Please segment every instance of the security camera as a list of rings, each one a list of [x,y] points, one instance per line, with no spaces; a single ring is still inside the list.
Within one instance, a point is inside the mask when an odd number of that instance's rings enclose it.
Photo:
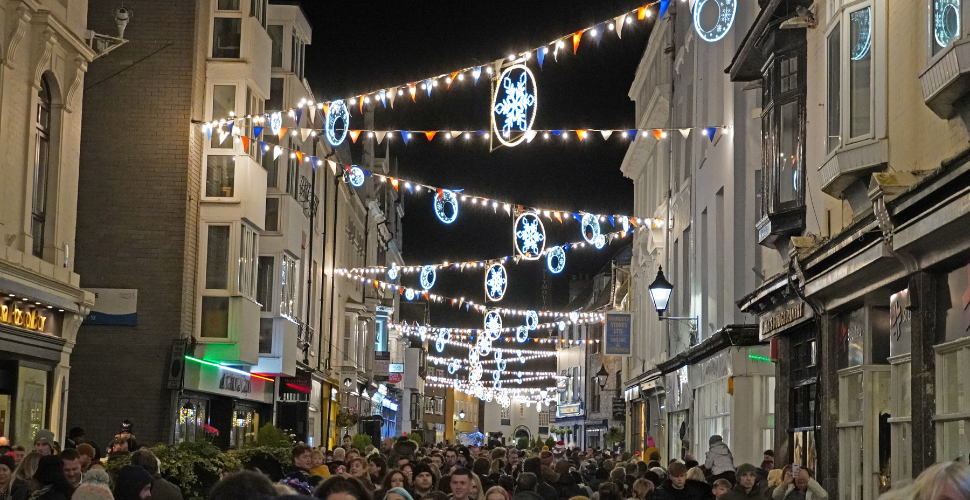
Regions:
[[[114,11],[115,17],[115,21],[119,32],[118,37],[123,39],[125,29],[132,15],[130,10],[122,6]]]

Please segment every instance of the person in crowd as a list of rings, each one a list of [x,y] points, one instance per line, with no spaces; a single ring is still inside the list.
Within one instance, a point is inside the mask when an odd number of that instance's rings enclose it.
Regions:
[[[52,432],[45,429],[41,429],[35,435],[33,443],[33,451],[42,455],[50,455],[54,454],[54,436]]]
[[[828,494],[820,484],[814,480],[813,474],[809,469],[803,468],[799,468],[797,476],[791,472],[786,472],[785,477],[781,485],[774,489],[771,496],[775,500],[824,500],[828,498]]]
[[[443,473],[450,474],[457,467],[458,463],[458,454],[456,449],[450,447],[445,450],[444,458],[445,460],[445,467],[442,471]]]
[[[879,500],[964,500],[970,498],[970,466],[959,461],[937,463],[922,472],[913,483],[904,487],[892,490],[879,497]]]
[[[544,500],[537,492],[539,482],[536,474],[529,472],[522,472],[517,477],[515,485],[515,493],[511,500]]]
[[[697,481],[706,481],[706,477],[703,470],[700,467],[696,466],[691,467],[690,465],[685,463],[685,467],[688,467],[687,479]]]
[[[360,457],[360,453],[357,449],[353,448],[351,448],[346,450],[346,456],[345,460],[348,465],[353,459],[358,458]]]
[[[128,452],[134,452],[141,448],[134,435],[133,424],[129,419],[124,419],[120,427],[117,437],[126,440],[128,443]]]
[[[380,452],[386,459],[390,454],[393,450],[395,442],[394,438],[390,437],[386,437],[388,438],[383,439],[381,443],[381,447]]]
[[[521,451],[513,448],[507,451],[507,463],[505,467],[505,473],[515,478],[521,471]]]
[[[705,482],[694,481],[687,478],[687,470],[685,465],[678,462],[674,462],[669,467],[667,472],[668,477],[656,491],[653,498],[657,500],[708,500],[713,499],[713,493],[711,487]]]
[[[771,464],[768,470],[774,469],[775,459],[775,455],[773,451],[769,449],[764,451],[763,456],[763,462],[767,462]]]
[[[496,484],[488,477],[490,472],[490,464],[487,458],[481,457],[473,460],[472,471],[478,478],[484,491],[486,491]]]
[[[276,489],[268,477],[255,471],[244,470],[226,475],[215,484],[209,494],[208,500],[263,500],[276,496]]]
[[[80,453],[74,448],[67,448],[60,455],[63,465],[63,472],[66,479],[73,489],[79,487],[82,481],[82,461]]]
[[[655,489],[654,483],[647,479],[641,478],[635,480],[632,488],[633,496],[633,500],[649,500]]]
[[[554,467],[550,470],[555,474],[548,474],[544,468],[544,477],[555,490],[559,499],[564,500],[574,496],[582,496],[587,492],[580,487],[577,480],[570,472],[572,464],[568,460],[562,459],[555,463]]]
[[[504,474],[499,477],[497,482],[499,486],[503,488],[506,492],[510,498],[515,494],[515,479],[510,475]]]
[[[122,457],[126,457],[130,455],[129,440],[117,436],[110,444],[110,449],[108,455],[108,462]]]
[[[329,465],[325,463],[326,455],[320,450],[313,450],[311,457],[311,463],[312,467],[310,470],[310,474],[314,476],[318,476],[324,479],[329,478],[331,475]]]
[[[331,474],[339,473],[337,469],[341,467],[345,467],[346,453],[344,449],[340,447],[338,447],[333,450],[333,457],[331,461],[328,465]]]
[[[355,457],[348,462],[348,474],[360,481],[369,492],[373,492],[376,488],[374,484],[370,479],[364,460],[358,457]]]
[[[609,474],[609,482],[613,483],[618,488],[618,493],[621,497],[626,498],[626,475],[623,467],[615,467]]]
[[[409,462],[405,462],[397,468],[400,470],[407,476],[409,482],[413,483],[413,464]]]
[[[344,475],[335,475],[322,483],[314,492],[314,496],[322,500],[373,500],[372,493],[365,485],[355,478]]]
[[[477,500],[477,496],[472,496],[474,484],[473,481],[473,473],[464,467],[458,467],[451,473],[450,482],[450,487],[451,493],[450,498],[453,500]]]
[[[558,496],[556,490],[543,479],[541,462],[539,457],[529,457],[523,463],[523,472],[530,472],[536,476],[538,483],[536,489],[536,493],[544,500],[557,500]]]
[[[593,500],[623,500],[621,490],[621,485],[608,481],[600,484],[598,490],[594,495]]]
[[[397,469],[390,469],[385,475],[378,489],[373,494],[374,498],[383,498],[387,492],[395,488],[401,488],[411,492],[411,483],[403,472]]]
[[[159,461],[155,455],[147,448],[143,448],[134,452],[131,456],[131,464],[140,466],[146,470],[152,478],[151,495],[153,500],[183,500],[183,496],[179,487],[161,477],[159,467]]]
[[[24,457],[20,462],[14,474],[14,479],[11,485],[11,490],[10,497],[14,500],[27,500],[33,492],[39,490],[39,485],[34,477],[38,468],[40,459],[43,455],[35,452],[31,452]]]
[[[352,442],[352,438],[349,434],[345,434],[342,439],[342,447],[346,450],[350,450],[353,446]]]
[[[26,448],[23,446],[18,444],[13,446],[12,449],[18,464],[18,466],[27,454]]]
[[[430,456],[431,464],[435,466],[439,471],[441,471],[445,463],[443,455],[440,453],[432,453]]]
[[[783,469],[773,469],[768,473],[767,480],[767,486],[769,489],[769,493],[782,483],[783,479]]]
[[[96,449],[88,443],[80,443],[76,449],[80,455],[81,469],[82,474],[88,472],[96,462],[100,467],[100,462],[97,461],[96,454]]]
[[[413,478],[412,489],[416,497],[422,497],[435,490],[437,479],[437,474],[433,471],[432,466],[422,463],[418,463],[413,468],[412,472]]]
[[[135,465],[126,465],[119,471],[115,481],[114,494],[115,500],[148,500],[152,498],[152,479],[151,474],[142,467]]]
[[[508,494],[504,488],[500,486],[494,486],[485,491],[485,500],[509,500],[510,498]]]
[[[738,468],[736,478],[738,483],[724,495],[725,500],[760,500],[765,498],[767,485],[759,480],[757,473],[758,469],[752,464],[745,463]]]
[[[312,494],[313,486],[317,481],[314,480],[310,471],[312,467],[312,447],[302,443],[294,446],[291,452],[292,465],[289,472],[283,477],[280,483],[285,484],[298,493],[308,495]]]
[[[0,500],[7,500],[11,495],[12,486],[14,481],[14,472],[16,469],[16,461],[13,456],[7,455],[0,455]]]
[[[710,473],[713,481],[719,478],[727,479],[733,484],[735,481],[735,468],[731,451],[720,435],[712,435],[709,440],[709,449],[706,454],[705,467]]]
[[[65,477],[63,461],[59,455],[45,455],[40,458],[34,478],[37,482],[39,489],[30,495],[30,500],[67,500],[71,498],[74,488]]]
[[[403,488],[392,488],[383,496],[383,500],[414,500],[410,493]]]
[[[726,494],[730,491],[732,487],[729,481],[725,479],[718,479],[713,482],[712,491],[716,499],[720,500]]]
[[[88,474],[84,475],[82,483],[73,493],[71,500],[115,500],[111,489],[110,480],[107,472],[102,469],[94,469]]]
[[[388,468],[386,460],[378,455],[375,454],[368,457],[367,462],[367,471],[371,482],[376,485],[382,483],[386,474],[387,474]]]
[[[481,478],[476,474],[472,472],[472,484],[470,496],[471,500],[484,500],[485,494],[485,490],[482,486]]]

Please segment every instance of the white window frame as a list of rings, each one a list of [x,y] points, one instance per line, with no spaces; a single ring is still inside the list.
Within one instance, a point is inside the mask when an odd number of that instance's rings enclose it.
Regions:
[[[239,10],[222,10],[218,9],[218,0],[211,1],[211,10],[209,32],[208,48],[207,57],[212,60],[223,61],[238,61],[242,59],[244,55],[243,47],[245,46],[244,38],[244,34],[246,26],[244,21],[245,17],[243,13],[247,0],[239,0]],[[238,18],[240,21],[240,53],[238,58],[217,58],[213,56],[214,42],[214,26],[216,18]],[[249,9],[245,9],[246,13]]]
[[[945,401],[946,393],[944,388],[949,381],[953,380],[944,370],[943,357],[953,353],[957,353],[958,367],[958,377],[966,383],[964,391],[970,391],[970,341],[970,337],[965,337],[957,340],[935,346],[936,354],[936,378],[937,396],[936,413],[933,418],[936,435],[937,455],[948,460],[956,459],[952,452],[944,451],[945,447],[944,423],[963,421],[967,441],[962,456],[965,461],[970,455],[970,400],[966,403],[967,407],[956,413],[940,413],[947,406]],[[970,398],[970,393],[963,398]]]
[[[256,303],[256,298],[257,271],[259,252],[259,231],[255,228],[245,223],[241,223],[239,237],[239,253],[236,286],[237,294],[244,297]]]
[[[281,293],[279,305],[279,315],[297,323],[299,312],[299,285],[300,279],[299,264],[299,260],[287,253],[283,253],[279,273]]]
[[[889,358],[891,373],[891,381],[890,410],[892,417],[888,419],[891,430],[891,476],[895,481],[912,478],[912,407],[911,382],[912,378],[911,367],[911,353]],[[905,405],[904,394],[906,390],[910,390],[910,406]],[[903,377],[902,373],[907,368],[910,373],[909,378]]]
[[[212,220],[200,224],[200,244],[198,289],[199,289],[197,304],[196,338],[201,342],[224,343],[232,340],[231,331],[227,331],[226,337],[203,337],[202,332],[202,310],[204,297],[217,297],[229,299],[230,315],[231,317],[232,298],[238,273],[238,267],[232,264],[234,259],[238,259],[239,251],[239,236],[238,222]],[[227,274],[226,289],[207,289],[206,277],[209,264],[208,259],[208,231],[210,226],[229,227],[228,243]]]
[[[935,38],[934,15],[934,4],[937,0],[926,0],[926,20],[927,20],[925,33],[927,34],[925,51],[926,49],[927,59],[931,65],[941,54],[964,38],[963,32],[967,29],[965,25],[965,21],[968,16],[968,10],[970,10],[970,3],[966,0],[960,0],[960,8],[959,12],[960,20],[960,27],[954,39],[945,47],[941,47],[934,54],[934,50],[937,46]]]

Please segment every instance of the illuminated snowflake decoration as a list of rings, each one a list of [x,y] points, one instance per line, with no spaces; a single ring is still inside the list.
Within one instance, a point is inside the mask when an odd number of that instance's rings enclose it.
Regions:
[[[566,263],[566,254],[564,248],[561,246],[555,246],[547,252],[547,266],[550,272],[557,275],[563,271]]]
[[[492,375],[493,375],[493,379],[496,383],[497,382],[501,380],[501,371],[497,370],[495,370]]]
[[[485,314],[484,325],[485,332],[496,337],[499,335],[502,328],[502,319],[498,311],[492,310]]]
[[[420,326],[417,331],[422,341],[426,340],[428,330],[426,326]]]
[[[501,359],[497,361],[497,369],[501,371],[505,371],[507,365],[507,361],[503,359]]]
[[[534,310],[529,310],[525,312],[525,325],[528,330],[533,331],[537,329],[539,325],[539,317],[538,313]]]
[[[599,222],[595,215],[587,213],[583,215],[581,222],[581,230],[583,238],[589,243],[594,244],[597,237],[601,235],[601,230]]]
[[[446,344],[445,340],[440,337],[436,339],[435,345],[437,352],[442,353],[444,349]]]
[[[518,255],[527,260],[536,260],[540,258],[544,250],[546,235],[544,226],[538,216],[533,213],[529,212],[521,214],[517,217],[513,225],[514,246]]]
[[[528,335],[529,329],[525,326],[520,326],[516,328],[516,339],[519,343],[523,343],[528,339]]]
[[[567,325],[565,321],[562,321],[558,322],[558,328],[560,331],[564,331],[565,330]]]
[[[568,313],[568,317],[571,322],[576,323],[579,319],[579,315],[577,312],[573,311],[573,312]]]
[[[280,131],[282,127],[282,115],[279,111],[270,114],[269,121],[270,129],[273,135],[279,135]]]
[[[853,45],[850,56],[851,60],[856,61],[864,59],[869,53],[871,46],[872,33],[871,26],[871,7],[866,7],[850,13],[851,29]]]
[[[474,382],[480,381],[482,377],[483,373],[483,369],[481,364],[476,364],[469,373],[469,381]]]
[[[405,296],[406,300],[411,301],[413,301],[416,297],[414,290],[410,289],[406,289],[404,296]]]
[[[600,234],[596,238],[593,243],[594,247],[597,249],[601,249],[605,246],[606,242],[606,239],[604,235]]]
[[[334,147],[338,146],[344,142],[348,133],[350,121],[350,114],[348,109],[343,100],[336,100],[331,103],[327,111],[324,127],[325,136],[329,144]],[[338,136],[336,126],[340,120],[343,124],[343,128]]]
[[[434,285],[436,281],[436,271],[433,265],[425,265],[422,269],[420,276],[420,283],[421,287],[425,290],[431,289]]]
[[[446,224],[451,224],[458,218],[459,208],[457,198],[453,192],[449,190],[443,190],[434,196],[434,208],[436,215],[440,221]],[[451,210],[450,215],[446,209],[449,206]]]
[[[388,270],[386,275],[389,280],[396,280],[399,274],[399,273],[396,267],[392,266]]]
[[[505,267],[500,263],[495,263],[490,266],[486,272],[485,287],[487,297],[492,301],[500,301],[504,296],[507,286],[507,273]]]
[[[365,175],[362,169],[356,166],[354,166],[349,169],[348,174],[348,181],[353,187],[357,188],[361,187],[364,183],[365,179]]]
[[[437,338],[442,340],[446,342],[450,342],[451,338],[451,334],[450,329],[446,328],[442,328],[437,331]]]
[[[511,403],[511,398],[505,394],[497,396],[496,400],[501,407],[506,408],[510,407]]]
[[[936,43],[941,48],[946,47],[961,34],[961,0],[934,0],[933,13],[934,38]]]
[[[695,30],[700,38],[708,42],[715,42],[723,38],[730,30],[733,25],[737,9],[737,0],[697,0],[694,5],[693,20]],[[703,26],[707,20],[702,19],[702,12],[705,6],[709,6],[709,10],[716,13],[713,26],[706,28]]]
[[[493,340],[487,335],[483,335],[478,338],[477,346],[476,355],[484,356],[488,356],[492,351],[492,344]]]
[[[537,89],[535,77],[525,65],[513,65],[505,70],[498,79],[493,97],[492,116],[492,127],[496,137],[503,145],[514,146],[525,140],[526,132],[530,131],[535,118],[537,103]]]

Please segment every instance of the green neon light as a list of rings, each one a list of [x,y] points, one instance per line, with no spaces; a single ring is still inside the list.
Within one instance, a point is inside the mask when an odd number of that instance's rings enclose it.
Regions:
[[[749,359],[751,359],[757,361],[768,362],[772,362],[772,360],[768,357],[758,355],[754,354],[749,354]]]
[[[274,381],[273,379],[251,373],[224,365],[204,360],[190,356],[186,355],[185,354],[184,358],[201,364],[212,366],[225,370],[236,373],[264,380],[270,381]]]

